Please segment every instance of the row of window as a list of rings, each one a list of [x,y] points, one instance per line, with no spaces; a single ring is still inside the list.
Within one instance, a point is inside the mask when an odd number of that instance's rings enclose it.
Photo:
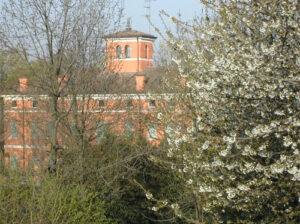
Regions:
[[[106,128],[106,124],[104,123],[100,123],[97,125],[96,132],[96,142],[99,144],[104,137],[107,130]],[[38,122],[31,122],[31,139],[33,140],[37,140],[39,137],[39,129]],[[16,122],[10,122],[10,139],[18,139],[18,123]],[[156,129],[154,125],[148,125],[148,129],[149,137],[150,140],[156,139]],[[129,122],[125,123],[124,134],[129,134],[133,132],[134,131],[134,127],[133,123]]]
[[[154,100],[148,100],[148,106],[151,108],[155,108],[156,106],[156,101]],[[104,108],[105,106],[105,101],[103,100],[98,100],[98,107],[100,108]],[[131,100],[126,100],[126,107],[128,108],[132,108],[133,106],[133,101]]]
[[[16,122],[10,122],[10,139],[18,139],[18,123]],[[39,138],[39,131],[38,122],[31,122],[31,139],[35,140]]]
[[[122,57],[122,48],[119,44],[116,48],[116,52],[117,58],[121,59]],[[129,45],[126,45],[125,48],[125,56],[126,58],[130,58],[131,56],[131,49]]]
[[[19,159],[17,155],[10,155],[10,165],[13,170],[18,170],[19,168]],[[34,155],[33,154],[31,158],[32,164],[32,165],[36,165],[40,164],[42,160],[41,156]]]
[[[96,143],[98,144],[102,143],[101,142],[105,137],[105,133],[107,132],[107,128],[105,123],[98,123],[96,130]],[[148,132],[148,138],[149,140],[153,140],[157,139],[157,130],[155,126],[156,125],[148,124],[147,128]],[[133,123],[129,122],[128,121],[125,125],[124,130],[124,134],[127,135],[128,135],[134,132],[134,127]]]
[[[131,47],[128,45],[126,45],[125,48],[125,58],[130,58],[131,56]],[[122,48],[119,44],[116,48],[116,54],[118,59],[121,59],[122,57]],[[148,47],[146,44],[144,51],[144,58],[148,58]]]
[[[32,108],[37,108],[38,106],[38,101],[32,101],[31,104]],[[14,99],[11,103],[11,107],[13,108],[17,108],[17,101],[15,100]]]

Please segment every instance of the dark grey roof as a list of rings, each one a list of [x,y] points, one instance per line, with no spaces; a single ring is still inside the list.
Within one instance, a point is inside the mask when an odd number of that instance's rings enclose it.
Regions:
[[[105,39],[110,38],[119,38],[136,37],[141,37],[153,39],[157,39],[158,38],[154,36],[150,34],[149,34],[134,30],[128,29],[127,30],[118,32],[111,34],[108,35],[104,37]]]

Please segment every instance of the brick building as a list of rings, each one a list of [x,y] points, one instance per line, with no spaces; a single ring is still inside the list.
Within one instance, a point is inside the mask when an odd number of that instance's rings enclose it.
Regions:
[[[163,135],[162,129],[156,121],[164,102],[158,98],[167,94],[158,93],[162,90],[161,81],[162,68],[153,68],[153,43],[157,37],[127,28],[126,30],[106,36],[106,66],[105,77],[100,77],[99,85],[91,91],[78,93],[74,95],[65,94],[59,101],[59,107],[62,112],[61,124],[59,125],[58,138],[61,145],[68,145],[68,141],[72,142],[71,136],[74,126],[78,125],[78,119],[84,121],[86,141],[95,144],[100,142],[104,132],[108,130],[120,134],[125,134],[129,132],[141,132],[152,144],[158,144]],[[27,167],[31,162],[35,163],[46,160],[49,149],[49,141],[52,125],[50,121],[51,117],[49,110],[49,95],[32,91],[31,81],[26,78],[20,78],[17,93],[7,93],[0,95],[0,147],[4,153],[6,163],[10,163],[14,167]],[[59,85],[63,87],[66,80],[58,80]],[[157,88],[157,94],[149,94],[149,90],[153,90]],[[77,111],[74,113],[74,103]]]

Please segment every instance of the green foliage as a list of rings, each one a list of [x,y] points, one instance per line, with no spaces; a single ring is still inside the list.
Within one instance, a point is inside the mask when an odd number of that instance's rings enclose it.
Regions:
[[[58,177],[47,175],[46,174],[41,177],[27,175],[23,177],[21,174],[9,172],[6,176],[3,176],[0,184],[0,223],[41,223],[45,224],[50,223],[75,223],[108,224],[114,223],[113,221],[105,216],[105,207],[104,202],[100,199],[98,194],[87,189],[82,186],[73,184],[66,184]]]
[[[30,77],[32,74],[31,70],[31,66],[35,66],[32,63],[32,65],[28,63],[25,59],[21,57],[18,53],[14,52],[13,52],[4,51],[0,52],[0,65],[1,81],[5,81],[6,85],[10,85],[14,84],[14,83],[18,77]]]
[[[43,74],[43,68],[45,63],[41,60],[30,61],[22,56],[19,52],[10,51],[3,51],[1,52],[0,53],[0,88],[3,92],[3,90],[10,91],[16,91],[17,89],[18,82],[18,78],[23,77],[30,78],[28,79],[33,79],[38,74]]]
[[[77,182],[81,182],[99,194],[104,201],[107,209],[106,215],[121,224],[129,223],[133,224],[145,223],[157,223],[157,220],[163,220],[167,223],[180,223],[170,210],[166,209],[156,212],[152,210],[154,203],[145,197],[145,192],[138,186],[134,183],[137,182],[161,197],[166,196],[178,199],[181,190],[180,183],[180,178],[173,173],[169,166],[161,164],[155,163],[151,159],[153,155],[159,156],[163,156],[161,149],[151,146],[144,137],[132,135],[122,137],[107,133],[99,145],[89,148],[84,154],[83,162],[84,166],[80,168],[78,158],[75,154],[71,152],[63,155],[63,163],[60,171],[64,177],[64,181]]]
[[[167,166],[153,162],[151,158],[155,155],[156,157],[160,157],[163,153],[160,148],[157,148],[150,145],[144,137],[139,136],[133,141],[132,136],[119,139],[113,142],[111,138],[108,138],[98,147],[105,151],[110,147],[111,149],[109,153],[114,157],[118,154],[126,155],[131,154],[131,158],[126,164],[125,173],[126,171],[127,176],[121,176],[113,183],[111,187],[106,189],[107,203],[109,213],[107,214],[115,219],[119,218],[117,223],[157,223],[157,219],[163,221],[166,223],[182,223],[176,217],[174,218],[173,213],[167,209],[163,209],[160,211],[153,211],[154,203],[145,197],[145,192],[136,185],[133,181],[135,181],[144,186],[152,192],[162,197],[167,195],[170,199],[179,195],[181,189],[179,177]],[[115,189],[119,189],[119,191],[116,195]]]

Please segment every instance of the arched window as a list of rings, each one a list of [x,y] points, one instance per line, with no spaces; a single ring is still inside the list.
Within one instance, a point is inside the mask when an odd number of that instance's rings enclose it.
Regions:
[[[145,49],[145,58],[148,58],[148,46],[146,44]]]
[[[125,54],[126,58],[130,58],[131,56],[131,49],[129,45],[126,45],[125,48]]]
[[[122,58],[122,48],[119,44],[116,49],[116,54],[118,59],[119,57],[119,59]]]

